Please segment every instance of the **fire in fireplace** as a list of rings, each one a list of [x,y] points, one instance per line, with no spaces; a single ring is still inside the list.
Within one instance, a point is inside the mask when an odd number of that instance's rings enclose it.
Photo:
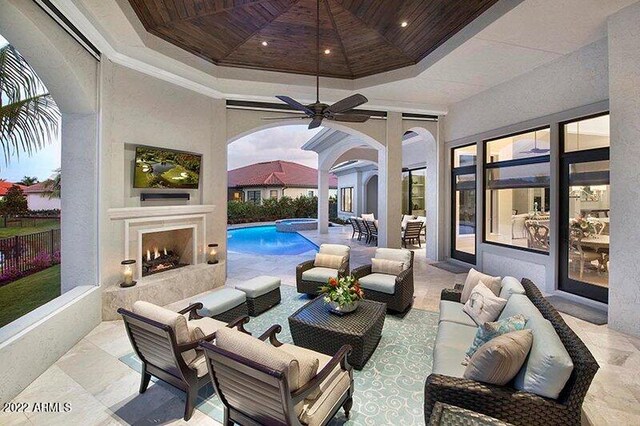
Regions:
[[[194,252],[195,250],[193,232],[193,227],[184,228],[161,230],[143,233],[140,250],[141,250],[141,274],[143,277],[154,274],[189,265],[194,263]]]
[[[147,249],[142,261],[142,276],[152,275],[152,274],[189,265],[180,262],[180,256],[172,250],[168,250],[166,247],[160,250],[156,247],[152,249]]]

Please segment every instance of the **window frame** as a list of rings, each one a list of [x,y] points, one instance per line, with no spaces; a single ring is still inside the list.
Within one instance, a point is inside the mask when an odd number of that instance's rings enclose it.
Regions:
[[[450,248],[450,256],[454,259],[468,263],[473,265],[477,265],[478,245],[477,241],[478,211],[478,198],[477,183],[478,175],[477,171],[478,163],[478,148],[479,142],[472,142],[467,144],[456,146],[450,148],[451,157],[450,162],[451,178],[450,197],[451,204],[450,221],[451,219],[450,234],[451,241]],[[456,249],[456,228],[455,224],[456,220],[455,216],[456,198],[456,177],[462,175],[471,175],[472,173],[475,177],[476,192],[475,197],[475,225],[476,235],[474,243],[474,252],[473,254]],[[476,157],[475,164],[455,167],[455,150],[468,147],[476,145]]]
[[[272,199],[278,199],[278,190],[276,189],[271,189],[269,193],[269,198]]]
[[[247,202],[250,202],[256,204],[261,204],[262,200],[262,191],[260,190],[247,190]],[[252,194],[256,194],[257,192],[258,196],[257,200],[252,198],[250,195]]]
[[[551,244],[548,251],[547,251],[487,240],[487,204],[488,200],[487,193],[487,171],[491,169],[496,169],[521,166],[525,165],[549,163],[549,170],[550,183],[547,189],[549,192],[553,183],[551,176],[551,150],[548,155],[543,155],[532,157],[498,161],[491,162],[487,162],[488,152],[487,145],[492,142],[502,139],[547,129],[552,133],[552,124],[545,125],[519,131],[487,139],[482,141],[482,192],[482,243],[506,248],[549,256],[551,251]]]
[[[340,211],[346,213],[353,213],[353,191],[354,187],[352,186],[348,186],[350,187],[341,187],[340,190],[340,200],[341,202],[340,207]],[[349,190],[349,209],[351,210],[346,210],[345,207],[345,196],[346,190]]]

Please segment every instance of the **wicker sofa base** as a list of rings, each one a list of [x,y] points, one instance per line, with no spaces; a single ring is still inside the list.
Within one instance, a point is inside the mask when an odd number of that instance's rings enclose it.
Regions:
[[[217,315],[213,316],[213,319],[224,322],[231,322],[239,317],[248,315],[248,305],[246,301],[235,307],[228,310]]]
[[[319,294],[318,290],[320,286],[324,285],[325,283],[310,281],[300,280],[297,283],[297,292],[300,293],[315,296]]]
[[[254,317],[268,310],[281,302],[281,293],[279,287],[275,289],[255,298],[251,298],[247,297],[246,301],[248,309],[248,314]]]

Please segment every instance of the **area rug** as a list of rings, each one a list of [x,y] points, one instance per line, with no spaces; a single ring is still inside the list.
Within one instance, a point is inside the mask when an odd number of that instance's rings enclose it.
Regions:
[[[603,310],[567,299],[559,296],[550,296],[545,298],[552,304],[552,306],[559,311],[580,319],[596,325],[603,325],[608,323],[608,312]]]
[[[452,262],[440,262],[434,263],[429,265],[455,274],[469,273],[470,267],[461,266]]]
[[[413,309],[401,319],[387,314],[380,344],[362,371],[354,370],[354,403],[349,421],[345,417],[342,409],[333,420],[330,425],[375,425],[379,424],[424,425],[424,383],[432,368],[432,353],[437,330],[438,313]],[[297,294],[294,288],[282,286],[282,303],[250,321],[245,328],[257,336],[274,324],[281,324],[283,329],[278,336],[279,340],[288,343],[293,343],[286,318],[310,300],[304,296]],[[213,391],[213,387],[209,385],[201,390],[197,409],[217,421],[222,422],[223,405]],[[141,364],[133,352],[120,358],[122,362],[139,372]],[[158,385],[165,386],[184,401],[184,393],[159,381]]]

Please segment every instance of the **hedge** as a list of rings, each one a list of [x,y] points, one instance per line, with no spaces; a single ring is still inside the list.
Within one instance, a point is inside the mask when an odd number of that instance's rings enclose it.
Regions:
[[[261,204],[242,201],[228,201],[228,224],[273,221],[288,218],[317,218],[317,197],[300,196],[294,199],[287,196],[277,199],[264,199]],[[330,218],[337,217],[337,205],[335,199],[330,199],[329,206]]]

